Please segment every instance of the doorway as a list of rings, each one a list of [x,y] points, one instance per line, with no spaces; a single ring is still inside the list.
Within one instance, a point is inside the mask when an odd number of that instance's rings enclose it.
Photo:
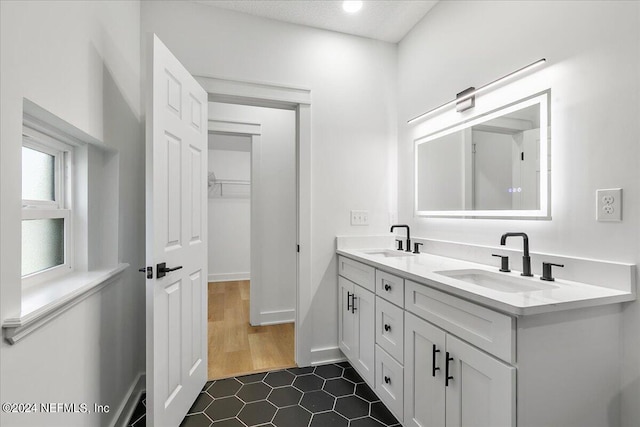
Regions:
[[[311,307],[313,299],[311,249],[311,96],[311,90],[306,88],[242,81],[206,76],[194,76],[208,94],[208,101],[281,108],[292,110],[296,112],[296,165],[297,255],[297,276],[295,321],[295,361],[298,366],[308,366],[314,363],[319,363],[328,358],[331,349],[320,349],[312,350],[313,336],[313,327]],[[209,130],[226,131],[230,125],[209,120]],[[234,124],[234,126],[245,126],[249,132],[255,126],[244,124]]]
[[[297,259],[296,248],[297,235],[296,198],[296,112],[290,109],[270,108],[215,102],[209,102],[209,215],[209,257],[209,309],[208,326],[209,348],[209,380],[295,366],[294,345],[294,324],[296,317]]]

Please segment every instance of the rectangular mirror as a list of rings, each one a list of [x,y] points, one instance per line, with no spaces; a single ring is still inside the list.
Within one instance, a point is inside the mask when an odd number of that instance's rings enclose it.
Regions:
[[[548,151],[550,130],[548,102],[549,92],[537,95],[418,139],[415,143],[415,215],[424,216],[480,217],[549,218],[549,166]]]

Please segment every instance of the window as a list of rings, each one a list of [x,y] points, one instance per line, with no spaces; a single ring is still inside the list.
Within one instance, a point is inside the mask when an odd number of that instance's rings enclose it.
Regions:
[[[72,242],[71,234],[72,230],[70,169],[73,152],[73,147],[30,128],[23,127],[22,163],[22,263],[21,267],[23,284],[40,282],[71,271],[73,267],[71,246]]]

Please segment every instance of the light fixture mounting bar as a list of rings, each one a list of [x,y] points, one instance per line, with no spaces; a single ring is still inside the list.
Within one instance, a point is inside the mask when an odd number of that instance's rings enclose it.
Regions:
[[[475,106],[475,96],[476,90],[474,87],[470,87],[456,95],[456,112],[462,112],[472,108]]]
[[[492,87],[506,80],[526,72],[536,67],[545,63],[546,59],[542,58],[495,80],[476,89],[472,88],[469,88],[457,94],[456,98],[439,106],[417,116],[407,121],[407,125],[413,123],[447,107],[456,104],[458,113],[473,107],[475,104],[475,95]]]

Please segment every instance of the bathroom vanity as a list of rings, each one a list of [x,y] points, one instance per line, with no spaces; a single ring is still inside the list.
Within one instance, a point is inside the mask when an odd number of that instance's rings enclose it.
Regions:
[[[557,279],[553,282],[540,281],[539,276],[523,278],[518,272],[500,273],[496,267],[432,254],[416,254],[390,249],[352,249],[338,243],[339,325],[339,347],[355,368],[404,426],[454,426],[529,427],[552,426],[598,427],[618,425],[616,404],[620,391],[620,314],[623,301],[635,300],[634,266],[628,265],[628,285],[608,287]]]

